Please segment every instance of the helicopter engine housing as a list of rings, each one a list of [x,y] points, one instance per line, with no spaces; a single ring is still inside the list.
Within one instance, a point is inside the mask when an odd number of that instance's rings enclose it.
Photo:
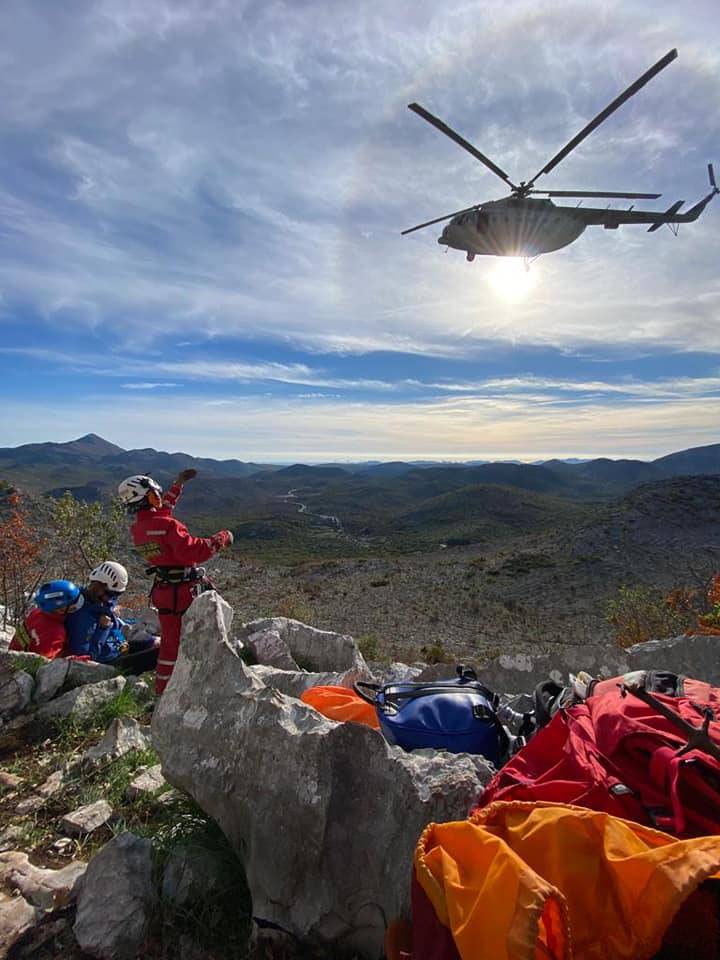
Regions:
[[[463,213],[453,218],[444,229],[437,243],[475,255],[522,257],[533,257],[559,249],[573,242],[584,232],[586,225],[580,218],[574,216],[572,210],[556,207],[549,199],[510,198],[483,204],[480,208]]]

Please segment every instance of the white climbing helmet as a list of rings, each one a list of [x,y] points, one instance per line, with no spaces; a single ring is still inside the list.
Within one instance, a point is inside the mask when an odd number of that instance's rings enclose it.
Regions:
[[[150,477],[145,475],[134,475],[123,480],[118,486],[118,496],[124,503],[128,505],[142,501],[150,491],[155,491],[158,495],[162,495],[162,487],[154,480]]]
[[[102,583],[114,592],[121,593],[126,590],[128,583],[128,576],[126,568],[118,562],[112,561],[104,561],[92,570],[89,575],[89,581],[94,581]]]

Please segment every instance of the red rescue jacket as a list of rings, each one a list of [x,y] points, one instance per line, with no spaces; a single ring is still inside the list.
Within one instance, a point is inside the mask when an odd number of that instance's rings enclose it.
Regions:
[[[23,623],[17,629],[8,649],[12,650],[36,653],[50,659],[69,653],[67,646],[67,637],[64,622],[64,618],[60,619],[42,611],[35,606],[26,616]]]
[[[171,567],[193,566],[207,560],[229,543],[228,531],[221,531],[208,538],[192,537],[182,522],[173,517],[173,510],[182,492],[182,487],[175,483],[163,496],[163,506],[158,509],[139,510],[131,527],[131,534],[135,548],[148,563],[154,566]]]

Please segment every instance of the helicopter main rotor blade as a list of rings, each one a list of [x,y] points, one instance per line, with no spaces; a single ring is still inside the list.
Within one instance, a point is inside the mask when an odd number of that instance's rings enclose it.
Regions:
[[[504,171],[475,147],[442,121],[430,113],[417,103],[410,103],[408,107],[459,145],[466,150],[511,187],[515,186]]]
[[[672,49],[637,80],[632,84],[592,120],[533,177],[530,183],[534,183],[540,176],[549,172],[556,166],[605,120],[623,104],[677,57],[677,49]]]
[[[479,208],[477,204],[473,206],[426,222],[425,222],[408,229],[401,231],[401,235],[405,235],[433,224],[450,219],[461,214],[473,211]]]
[[[658,199],[663,194],[653,193],[645,193],[602,191],[574,191],[552,190],[541,190],[531,189],[528,193],[535,194],[542,194],[551,197],[593,197],[627,199]]]

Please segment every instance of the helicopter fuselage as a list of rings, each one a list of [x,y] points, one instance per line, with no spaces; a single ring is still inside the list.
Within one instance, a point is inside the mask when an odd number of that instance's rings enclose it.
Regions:
[[[456,216],[449,222],[438,239],[439,244],[468,252],[468,259],[475,255],[522,257],[530,258],[562,248],[573,242],[585,231],[586,223],[573,212],[575,208],[559,207],[547,199],[519,198],[512,197],[482,204],[480,208]]]

